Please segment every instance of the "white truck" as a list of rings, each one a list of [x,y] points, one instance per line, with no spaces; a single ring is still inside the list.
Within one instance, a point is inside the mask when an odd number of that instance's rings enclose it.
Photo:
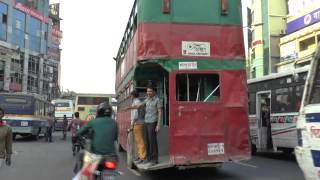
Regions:
[[[297,123],[298,145],[295,149],[295,155],[300,167],[303,171],[306,179],[309,180],[320,180],[320,43],[316,50],[313,60],[311,62],[311,66],[307,78],[301,106],[299,115]]]

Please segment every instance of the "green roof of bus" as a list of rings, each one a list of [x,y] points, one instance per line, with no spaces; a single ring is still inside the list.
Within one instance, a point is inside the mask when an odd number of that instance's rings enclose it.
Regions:
[[[233,0],[228,2],[228,13],[225,17],[221,15],[221,1],[215,0],[176,0],[170,1],[170,13],[166,14],[162,12],[162,0],[138,0],[138,23],[145,22],[178,23],[185,23],[220,24],[241,25],[242,20],[241,17],[241,0]]]

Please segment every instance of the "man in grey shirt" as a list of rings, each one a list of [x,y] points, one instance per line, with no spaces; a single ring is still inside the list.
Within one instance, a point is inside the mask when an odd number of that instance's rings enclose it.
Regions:
[[[158,149],[157,136],[157,132],[159,132],[161,123],[162,115],[162,104],[153,87],[148,87],[147,90],[147,97],[145,101],[141,104],[139,105],[132,106],[128,109],[137,109],[143,106],[145,106],[146,111],[145,116],[145,129],[146,135],[145,140],[146,138],[147,159],[149,162],[151,166],[157,164],[158,162]]]

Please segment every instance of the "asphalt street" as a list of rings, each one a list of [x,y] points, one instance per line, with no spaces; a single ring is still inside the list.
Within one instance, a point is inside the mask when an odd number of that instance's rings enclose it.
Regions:
[[[280,153],[278,154],[259,154],[258,156],[254,156],[250,161],[238,163],[225,163],[222,168],[218,169],[210,168],[193,169],[185,170],[178,170],[174,168],[158,171],[145,173],[132,170],[129,170],[125,165],[125,153],[120,153],[120,165],[119,170],[124,174],[118,178],[121,180],[193,180],[276,180],[304,180],[303,175],[296,162],[294,156],[286,156]],[[67,141],[61,140],[61,133],[57,131],[54,135],[54,142],[50,143],[44,142],[43,138],[37,141],[27,138],[18,138],[18,140],[14,142],[14,154],[12,158],[12,167],[7,167],[5,166],[0,169],[0,180],[71,180],[74,175],[72,170],[73,169],[75,158],[72,156],[70,136]]]

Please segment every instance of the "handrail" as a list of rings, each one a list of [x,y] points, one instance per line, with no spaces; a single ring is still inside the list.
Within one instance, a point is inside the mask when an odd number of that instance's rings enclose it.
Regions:
[[[121,62],[127,50],[137,28],[137,0],[135,0],[129,19],[128,23],[127,24],[126,29],[123,36],[117,55],[115,59],[117,64]]]

